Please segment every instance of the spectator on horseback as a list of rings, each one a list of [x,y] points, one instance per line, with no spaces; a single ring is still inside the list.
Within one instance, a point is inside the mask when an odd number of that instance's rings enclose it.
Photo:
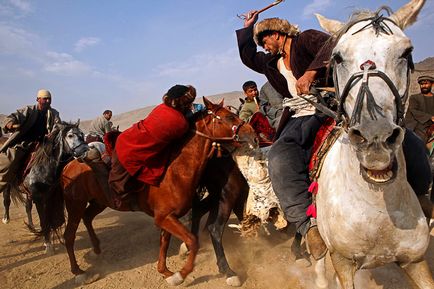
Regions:
[[[252,115],[258,111],[259,110],[258,97],[259,94],[256,83],[253,81],[248,81],[244,83],[242,87],[245,95],[245,100],[241,108],[239,115],[240,118],[245,121],[248,122]]]
[[[86,138],[86,142],[88,143],[94,141],[98,141],[103,142],[103,136],[107,133],[114,130],[113,125],[113,124],[110,120],[112,117],[112,111],[110,110],[105,110],[102,115],[93,120],[90,125],[89,132],[89,133]]]
[[[190,85],[175,85],[169,89],[163,97],[163,103],[155,107],[148,116],[120,134],[117,140],[112,157],[112,166],[109,178],[109,182],[116,193],[121,195],[125,193],[134,192],[136,188],[142,188],[145,184],[154,185],[158,185],[162,179],[170,156],[170,152],[172,147],[176,141],[181,139],[189,129],[189,123],[186,117],[192,110],[192,104],[196,96],[196,91],[194,87]]]
[[[327,77],[328,64],[334,45],[328,34],[312,29],[301,32],[298,27],[283,19],[275,18],[264,19],[258,23],[258,11],[251,11],[245,20],[243,28],[236,31],[240,56],[243,63],[254,71],[264,74],[273,88],[281,95],[284,109],[276,133],[276,139],[271,148],[268,155],[269,163],[269,173],[273,188],[288,221],[296,224],[297,232],[305,237],[312,256],[316,259],[321,258],[326,252],[326,247],[315,224],[315,220],[308,217],[306,211],[312,201],[311,196],[308,190],[310,183],[308,167],[314,140],[317,132],[327,117],[323,114],[316,111],[312,105],[298,96],[304,94],[313,101],[314,97],[307,95],[312,85],[323,86],[331,86],[332,80]],[[426,204],[425,195],[428,192],[432,177],[428,160],[424,152],[425,148],[422,142],[411,132],[407,130],[404,138],[403,147],[407,168],[407,179],[421,202]],[[259,44],[267,53],[256,51]]]
[[[426,144],[431,136],[432,135],[428,135],[430,128],[434,122],[434,95],[432,91],[432,86],[434,82],[434,77],[426,75],[421,75],[423,76],[418,77],[417,81],[420,86],[420,93],[418,94],[411,95],[409,101],[409,105],[405,120],[406,126],[410,129],[414,131]]]
[[[60,123],[59,112],[51,107],[51,94],[48,90],[42,89],[37,92],[37,104],[26,106],[9,115],[4,121],[4,130],[6,133],[11,132],[12,134],[8,140],[3,145],[0,149],[0,192],[10,185],[15,180],[19,177],[20,172],[23,168],[29,155],[35,148],[38,143],[42,142],[45,136],[53,131],[55,124]]]

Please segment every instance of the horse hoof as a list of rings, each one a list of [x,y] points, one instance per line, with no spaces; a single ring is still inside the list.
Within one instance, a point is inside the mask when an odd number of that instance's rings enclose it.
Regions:
[[[10,219],[8,218],[3,218],[2,221],[4,224],[8,224],[10,221]]]
[[[296,259],[295,263],[299,266],[302,267],[306,267],[306,268],[311,266],[312,265],[311,261],[307,259],[304,257],[302,258]]]
[[[55,251],[54,252],[54,248],[52,244],[45,244],[47,243],[44,244],[45,248],[45,254],[50,256],[54,255]]]
[[[328,288],[328,283],[327,279],[321,278],[317,278],[315,281],[316,288],[317,287],[321,289],[325,289]]]
[[[178,255],[181,257],[185,257],[188,256],[188,252],[189,252],[187,247],[185,243],[183,242],[180,246]]]
[[[226,284],[233,287],[240,287],[241,285],[241,281],[238,276],[231,276],[226,279]]]
[[[95,274],[89,275],[87,273],[83,273],[75,276],[75,283],[78,285],[83,285],[92,283],[96,281],[100,278],[99,274]]]
[[[173,276],[168,277],[165,279],[169,285],[174,286],[180,285],[184,280],[180,273],[178,272],[177,272],[172,275]]]

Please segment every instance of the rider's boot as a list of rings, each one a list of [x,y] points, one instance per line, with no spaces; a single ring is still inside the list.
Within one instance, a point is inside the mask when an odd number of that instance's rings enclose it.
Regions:
[[[324,257],[327,252],[327,248],[320,234],[317,226],[315,225],[311,225],[307,232],[305,237],[308,248],[310,253],[315,260],[318,260]]]

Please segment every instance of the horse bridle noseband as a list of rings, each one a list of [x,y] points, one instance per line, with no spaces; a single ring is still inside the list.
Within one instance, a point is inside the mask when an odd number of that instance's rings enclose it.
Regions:
[[[195,131],[196,134],[209,139],[213,141],[230,141],[241,142],[240,139],[239,134],[238,134],[241,128],[245,123],[246,122],[242,121],[237,125],[232,126],[231,130],[232,130],[233,135],[230,137],[217,137],[213,136],[213,132],[215,129],[215,120],[217,119],[221,119],[221,117],[217,115],[216,114],[216,113],[210,110],[207,110],[207,114],[210,115],[210,113],[213,117],[213,122],[212,120],[213,126],[210,134],[207,134],[200,132],[196,130]],[[208,127],[205,123],[204,127],[209,131]],[[203,119],[202,121],[205,122]]]
[[[410,82],[410,78],[409,73],[414,67],[410,53],[407,57],[408,64],[407,75],[407,85],[404,94],[400,95],[397,88],[389,77],[383,72],[376,69],[376,64],[370,60],[365,61],[360,67],[362,71],[353,74],[346,83],[342,93],[339,92],[339,88],[336,69],[334,69],[333,78],[336,90],[336,97],[339,102],[337,114],[337,119],[343,120],[348,124],[348,128],[360,122],[363,103],[366,96],[367,110],[372,120],[377,119],[376,113],[384,117],[382,108],[377,104],[369,87],[369,77],[378,77],[384,81],[392,92],[394,96],[396,111],[396,124],[403,127],[404,109],[403,103],[407,101]],[[376,30],[376,34],[385,33],[389,35],[394,33],[384,21],[389,21],[396,25],[396,23],[390,19],[377,14],[376,16],[360,20],[348,27],[346,31],[356,24],[365,21],[370,20],[372,21],[351,35],[358,33],[371,26]],[[344,103],[350,91],[359,81],[362,81],[351,117],[348,116],[344,109]],[[334,62],[334,54],[331,61]]]

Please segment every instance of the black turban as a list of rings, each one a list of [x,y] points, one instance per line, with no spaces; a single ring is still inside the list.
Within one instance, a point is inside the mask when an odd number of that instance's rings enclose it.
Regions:
[[[177,84],[177,85],[174,86],[170,88],[166,94],[168,98],[175,99],[184,96],[189,89],[189,87],[187,86]]]

